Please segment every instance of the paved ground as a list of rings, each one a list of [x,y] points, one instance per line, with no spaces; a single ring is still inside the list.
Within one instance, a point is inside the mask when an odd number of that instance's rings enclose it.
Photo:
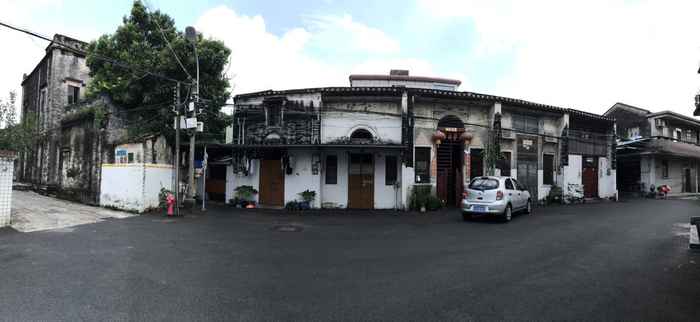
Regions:
[[[12,222],[11,226],[15,229],[22,232],[28,232],[52,229],[70,229],[74,226],[99,222],[109,218],[125,218],[134,216],[130,213],[110,210],[103,208],[89,206],[49,197],[30,191],[24,191],[14,190],[12,197]]]
[[[613,204],[607,203],[538,209],[533,216],[518,216],[509,225],[488,221],[462,222],[458,214],[394,216],[385,213],[298,217],[267,211],[246,212],[229,210],[174,220],[152,215],[78,226],[71,232],[63,230],[22,234],[8,230],[0,232],[0,320],[261,320],[346,321],[371,320],[424,321],[431,320],[697,320],[700,315],[700,254],[688,252],[687,217],[698,214],[700,202],[684,200],[643,200]],[[303,228],[301,232],[278,232],[271,228],[289,223]]]

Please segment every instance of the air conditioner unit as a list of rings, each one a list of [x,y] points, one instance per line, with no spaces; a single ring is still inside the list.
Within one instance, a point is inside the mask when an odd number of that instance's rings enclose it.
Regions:
[[[665,120],[661,119],[655,119],[655,126],[658,127],[665,127],[666,125]]]

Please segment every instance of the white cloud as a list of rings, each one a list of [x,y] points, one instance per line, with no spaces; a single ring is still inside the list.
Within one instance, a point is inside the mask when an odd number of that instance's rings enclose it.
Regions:
[[[513,53],[515,65],[493,90],[494,94],[515,96],[552,104],[576,107],[602,113],[617,100],[656,110],[668,109],[687,114],[692,111],[693,96],[700,87],[700,77],[697,73],[700,49],[697,32],[700,28],[696,13],[700,11],[700,1],[677,1],[671,2],[654,0],[634,2],[621,0],[572,2],[539,0],[527,1],[494,1],[486,2],[442,0],[419,1],[419,8],[443,19],[472,19],[478,35],[475,54],[485,56],[497,53]]]
[[[308,57],[304,54],[303,50],[312,35],[303,28],[295,28],[278,37],[266,30],[264,19],[260,16],[251,16],[240,15],[226,6],[219,6],[208,11],[201,16],[196,24],[198,30],[206,36],[221,40],[232,50],[230,73],[233,78],[236,93],[294,87],[303,87],[337,85],[342,78],[338,77],[339,72],[333,66],[324,64]]]
[[[18,96],[17,109],[20,110],[22,92],[21,85],[23,73],[29,74],[40,61],[44,55],[49,42],[0,26],[0,44],[12,44],[0,52],[0,61],[4,62],[0,74],[0,98],[6,98],[9,91],[14,90]],[[89,28],[76,29],[76,26],[66,26],[57,22],[48,22],[34,18],[37,11],[48,12],[59,9],[64,3],[60,0],[40,0],[34,1],[12,0],[0,0],[0,21],[8,23],[23,28],[28,28],[45,36],[52,37],[54,33],[59,33],[87,41],[97,36],[97,32]]]
[[[355,21],[354,22],[351,16],[346,14],[341,16],[328,15],[322,16],[310,16],[308,22],[311,28],[315,33],[314,37],[325,45],[336,44],[347,50],[381,54],[394,54],[400,52],[400,45],[398,41],[390,37],[380,30]]]
[[[235,94],[270,89],[283,89],[330,86],[349,86],[348,77],[350,73],[386,73],[393,68],[406,68],[411,70],[412,74],[423,74],[434,75],[431,64],[423,60],[408,58],[393,58],[401,56],[399,42],[379,30],[354,21],[350,16],[315,16],[307,18],[308,26],[291,29],[279,37],[267,30],[263,17],[242,15],[225,6],[220,6],[209,10],[201,16],[196,24],[198,30],[206,36],[221,40],[232,50],[230,71],[235,87]],[[353,57],[360,57],[364,55],[383,56],[358,63],[346,62],[336,56],[338,50],[352,50]],[[319,57],[311,55],[307,49],[314,46],[324,51]]]

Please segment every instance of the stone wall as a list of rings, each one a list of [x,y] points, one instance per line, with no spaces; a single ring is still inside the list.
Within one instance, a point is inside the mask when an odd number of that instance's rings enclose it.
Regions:
[[[59,196],[67,199],[95,205],[99,202],[101,175],[101,165],[114,159],[114,147],[118,141],[123,140],[126,133],[123,128],[122,111],[111,103],[109,99],[105,97],[99,98],[71,106],[71,110],[66,112],[62,117],[60,134],[61,140],[58,146],[59,151],[57,169],[59,176],[57,183]]]

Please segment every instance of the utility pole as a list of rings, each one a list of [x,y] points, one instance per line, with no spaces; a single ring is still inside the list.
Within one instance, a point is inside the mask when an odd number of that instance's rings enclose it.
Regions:
[[[180,129],[181,125],[180,114],[181,103],[180,90],[180,82],[177,82],[176,89],[175,108],[176,118],[176,122],[175,153],[175,201],[176,199],[175,215],[179,217],[180,197],[180,188],[179,190],[180,182]]]
[[[195,57],[196,71],[196,80],[194,94],[193,118],[196,119],[198,115],[199,96],[199,64],[197,48],[197,34],[194,27],[188,26],[185,31],[185,38],[192,44]],[[189,179],[188,199],[192,200],[194,206],[195,184],[194,176],[195,146],[195,138],[197,130],[197,123],[191,131],[190,144]],[[203,187],[203,192],[202,199],[206,198],[205,187]]]
[[[188,191],[187,196],[188,201],[192,201],[193,206],[194,204],[194,195],[196,190],[195,187],[194,172],[195,150],[195,136],[197,129],[195,124],[195,128],[190,129],[189,156],[189,166],[188,170],[189,176],[189,181],[188,185],[189,187]],[[192,117],[196,119],[197,113],[198,90],[199,89],[195,88],[195,100]]]

